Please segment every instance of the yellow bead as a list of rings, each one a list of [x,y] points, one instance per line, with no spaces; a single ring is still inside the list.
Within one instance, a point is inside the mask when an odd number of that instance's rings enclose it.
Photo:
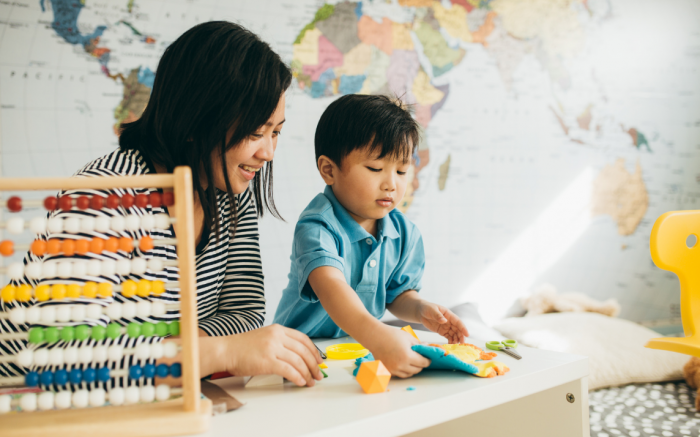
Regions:
[[[98,284],[94,282],[90,281],[89,281],[84,284],[84,285],[82,289],[82,295],[87,298],[94,298],[97,296],[98,290]]]
[[[81,287],[77,284],[71,284],[66,287],[66,297],[71,298],[79,298],[81,295]]]
[[[136,293],[137,289],[137,285],[135,281],[131,280],[125,280],[121,285],[122,289],[121,290],[122,295],[125,297],[133,297]]]
[[[38,301],[45,301],[49,300],[51,292],[50,286],[43,284],[45,285],[39,285],[35,290],[35,296]]]
[[[99,283],[97,292],[100,297],[106,298],[111,297],[113,292],[112,285],[111,283]]]
[[[5,302],[10,302],[15,300],[16,294],[16,286],[10,284],[6,286],[0,291],[0,298]]]
[[[16,295],[16,299],[19,301],[23,302],[27,302],[31,300],[32,294],[32,288],[30,285],[24,284],[17,287]]]
[[[151,292],[155,295],[159,295],[163,293],[165,291],[164,282],[160,281],[153,281],[151,284]]]
[[[137,286],[136,294],[141,297],[147,297],[150,295],[151,289],[151,282],[147,280],[143,279],[142,279],[138,281]]]
[[[54,300],[61,300],[65,298],[66,294],[66,286],[62,284],[55,284],[51,286],[51,298]]]

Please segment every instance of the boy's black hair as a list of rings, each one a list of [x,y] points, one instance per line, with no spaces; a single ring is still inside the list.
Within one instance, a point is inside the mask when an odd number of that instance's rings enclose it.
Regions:
[[[315,151],[317,164],[320,156],[325,155],[341,167],[343,159],[355,149],[365,149],[371,154],[379,152],[378,160],[387,156],[409,162],[418,146],[420,137],[420,127],[404,104],[398,99],[394,100],[382,95],[364,95],[352,94],[341,97],[328,106],[320,118],[315,135]]]
[[[237,212],[224,152],[238,145],[268,121],[275,110],[282,95],[291,84],[292,73],[268,44],[240,25],[223,21],[214,21],[197,25],[185,32],[166,49],[159,62],[152,91],[146,108],[139,120],[123,124],[119,140],[120,148],[137,150],[152,162],[164,166],[169,173],[177,166],[186,165],[192,169],[194,187],[203,208],[206,226],[214,226],[218,239],[219,233],[219,214],[214,183],[214,166],[221,166],[234,218]],[[255,175],[252,186],[258,216],[262,216],[265,208],[279,218],[273,199],[272,160]],[[232,137],[226,142],[227,131],[235,125]],[[219,160],[211,160],[215,152],[221,155]],[[200,182],[206,180],[206,188]]]

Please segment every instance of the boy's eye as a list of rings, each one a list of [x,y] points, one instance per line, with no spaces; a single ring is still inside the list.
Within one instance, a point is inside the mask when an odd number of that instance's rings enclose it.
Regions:
[[[397,171],[398,174],[403,176],[404,174],[405,176],[407,172],[405,171]]]
[[[371,171],[374,172],[379,172],[382,170],[380,169],[374,168],[367,166],[366,168]]]

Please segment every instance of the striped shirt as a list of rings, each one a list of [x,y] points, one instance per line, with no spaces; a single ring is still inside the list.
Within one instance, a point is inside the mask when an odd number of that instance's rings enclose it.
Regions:
[[[196,250],[197,296],[199,327],[211,336],[222,336],[244,332],[261,327],[265,316],[265,302],[256,208],[250,190],[235,196],[238,219],[234,217],[229,196],[226,191],[216,190],[220,234],[217,242],[214,228],[206,229]],[[74,177],[143,175],[156,172],[138,151],[117,149],[113,152],[95,160],[77,172]],[[25,278],[19,281],[14,281],[15,285],[25,283],[35,287],[42,284],[83,284],[87,281],[121,283],[129,278],[136,281],[140,279],[174,282],[179,280],[179,269],[175,266],[166,266],[160,273],[148,270],[143,274],[121,275],[111,272],[98,276],[64,277],[54,276],[37,280]],[[108,262],[141,257],[147,260],[153,257],[171,261],[177,260],[176,246],[158,246],[144,254],[138,248],[129,253],[125,252],[67,256],[63,255],[46,255],[39,257],[30,252],[25,256],[24,263],[54,261],[86,262],[95,259]],[[111,231],[107,232],[53,233],[47,232],[37,238],[81,239],[119,237],[138,239],[149,234],[153,239],[176,238],[172,227],[166,230]],[[73,218],[125,215],[130,214],[138,215],[167,213],[167,207],[139,207],[135,205],[127,209],[121,206],[116,209],[53,211],[48,217]],[[168,312],[160,317],[139,317],[123,318],[115,321],[123,325],[133,322],[160,322],[179,318],[178,287],[167,287],[165,293],[149,299],[164,301]],[[136,296],[129,298],[115,292],[113,299],[92,300],[83,298],[40,302],[32,300],[31,305],[46,306],[93,304],[107,305],[112,302],[138,302],[145,299]],[[94,196],[150,194],[159,190],[153,188],[144,189],[72,190],[59,193],[59,195]],[[115,340],[106,339],[102,341],[88,340],[88,344],[109,346],[115,342],[129,348],[143,341],[150,343],[160,340],[156,337],[131,339],[123,336]],[[25,347],[25,341],[0,341],[0,355],[12,355]],[[14,325],[9,319],[0,319],[0,333],[25,331],[29,328],[26,324]],[[25,370],[13,363],[0,363],[0,376],[23,374]],[[106,326],[111,320],[104,314],[99,320],[87,320],[88,324]],[[40,324],[40,326],[67,326],[85,324],[77,321]],[[0,302],[0,310],[7,311],[22,303],[16,302],[8,303]],[[134,360],[127,357],[123,363],[110,363],[110,367],[121,368]],[[60,341],[49,348],[71,346]],[[74,341],[78,347],[87,343]]]

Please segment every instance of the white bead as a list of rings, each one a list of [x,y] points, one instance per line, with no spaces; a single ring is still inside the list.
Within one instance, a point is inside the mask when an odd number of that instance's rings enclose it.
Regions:
[[[129,386],[125,391],[125,403],[128,404],[134,404],[139,402],[140,396],[140,391],[138,387],[134,386]]]
[[[144,258],[138,257],[131,260],[131,272],[136,275],[142,275],[146,272],[147,266],[146,260]]]
[[[63,230],[63,219],[54,217],[48,220],[47,227],[50,233],[61,233]]]
[[[140,225],[141,221],[139,215],[130,214],[126,216],[125,221],[125,226],[127,230],[132,231],[137,231],[140,229]]]
[[[101,318],[101,317],[103,313],[103,306],[96,304],[89,304],[91,305],[87,305],[86,314],[87,318],[96,320]]]
[[[155,396],[158,401],[165,401],[169,399],[170,397],[170,387],[166,384],[161,384],[156,387],[156,392]]]
[[[28,263],[25,267],[25,275],[30,279],[37,279],[41,278],[42,272],[42,264],[38,262],[30,262],[32,263]]]
[[[58,409],[65,409],[70,408],[71,404],[71,391],[62,391],[55,394],[55,407]]]
[[[14,217],[7,220],[6,225],[7,232],[11,234],[17,235],[22,233],[24,229],[24,219],[20,217]]]
[[[101,363],[107,361],[108,357],[107,347],[105,346],[95,346],[93,349],[93,361],[99,363]]]
[[[150,214],[143,215],[141,218],[141,224],[140,222],[141,229],[149,231],[155,228],[155,219],[153,215],[149,213]]]
[[[118,345],[111,345],[113,346],[109,346],[107,351],[108,357],[110,361],[120,361],[123,357],[123,347],[122,347]]]
[[[116,262],[113,260],[103,260],[102,263],[101,268],[101,272],[102,276],[112,276],[116,274]]]
[[[72,403],[74,407],[79,408],[84,408],[88,406],[89,391],[82,389],[84,390],[79,390],[73,393],[72,398]]]
[[[30,220],[30,229],[33,233],[38,234],[43,234],[46,230],[47,225],[47,221],[45,217],[35,217]]]
[[[7,271],[7,276],[11,279],[17,280],[21,279],[24,275],[24,264],[17,262],[10,264],[7,268],[6,273]]]
[[[139,301],[136,305],[136,315],[141,318],[146,318],[150,316],[151,314],[151,302],[147,301]]]
[[[46,279],[51,279],[56,277],[57,275],[57,263],[55,262],[44,262],[42,265],[42,277]]]
[[[64,349],[64,362],[69,365],[76,364],[78,361],[78,348],[76,347],[68,347]]]
[[[83,322],[85,319],[87,314],[86,307],[85,305],[72,305],[71,312],[71,320],[75,322]]]
[[[110,229],[111,221],[109,217],[105,216],[100,216],[95,218],[95,229],[97,232],[104,233],[108,232]]]
[[[40,321],[41,315],[41,311],[40,307],[36,306],[32,306],[32,307],[27,308],[26,317],[26,323],[29,324],[36,324]]]
[[[77,278],[82,278],[86,276],[87,274],[87,263],[82,261],[78,261],[73,263],[73,276]]]
[[[178,351],[177,344],[171,341],[172,342],[167,342],[163,344],[164,350],[164,356],[167,358],[173,358],[177,355]]]
[[[88,274],[91,276],[100,276],[102,271],[102,265],[101,261],[95,259],[88,261],[87,266]]]
[[[114,302],[107,307],[107,316],[112,320],[117,320],[121,318],[122,316],[122,304],[117,302]]]
[[[72,274],[72,264],[73,263],[64,261],[65,262],[58,262],[57,265],[57,273],[58,277],[63,278],[70,278]]]
[[[129,275],[131,272],[131,266],[132,264],[130,259],[119,259],[116,263],[116,273],[120,275],[125,276]]]
[[[22,307],[16,307],[10,311],[10,315],[9,319],[13,324],[18,325],[26,323],[26,312],[27,314],[26,308]]]
[[[64,364],[64,356],[63,349],[59,347],[55,347],[49,351],[49,356],[48,365],[61,366]]]
[[[33,362],[34,351],[30,349],[24,349],[16,355],[16,363],[21,367],[30,367]]]
[[[95,407],[102,407],[105,403],[106,393],[104,389],[100,388],[97,388],[90,391],[89,396],[89,402],[90,406]]]
[[[37,407],[37,395],[34,393],[30,393],[28,394],[24,394],[20,399],[20,406],[23,411],[35,411]]]
[[[141,360],[146,360],[149,358],[150,354],[150,349],[149,344],[145,343],[141,343],[135,347],[134,355],[136,359]]]
[[[111,217],[111,223],[110,228],[114,231],[120,233],[124,231],[125,229],[125,220],[123,216],[119,215]]]
[[[166,307],[164,302],[158,301],[155,301],[151,302],[151,312],[152,316],[159,317],[164,316],[166,313]]]
[[[38,400],[38,409],[43,411],[52,410],[54,407],[54,393],[49,391],[39,393]]]
[[[84,233],[91,233],[95,231],[96,221],[94,217],[86,216],[88,217],[82,217],[80,220],[80,231]]]
[[[125,392],[123,388],[119,387],[115,387],[110,390],[108,397],[110,404],[114,406],[119,406],[123,404],[125,400]]]
[[[40,320],[44,324],[51,324],[55,323],[56,319],[56,313],[55,306],[44,306],[40,308],[41,314]]]
[[[155,397],[155,388],[152,386],[149,385],[141,387],[140,392],[140,398],[141,402],[148,403],[150,403],[154,401]]]
[[[148,267],[151,271],[155,272],[159,272],[163,270],[164,266],[163,261],[159,258],[155,258],[155,257],[148,260]]]
[[[136,306],[135,302],[131,301],[127,301],[122,304],[122,318],[129,319],[133,319],[136,315]]]
[[[158,359],[162,358],[164,351],[163,345],[160,341],[155,343],[151,344],[150,351],[150,358],[158,360]]]
[[[80,232],[80,219],[76,217],[72,217],[64,220],[64,228],[65,232],[72,234],[76,234]]]
[[[12,410],[11,401],[11,396],[9,395],[0,395],[0,414],[8,413]]]
[[[47,349],[38,349],[34,350],[34,355],[33,357],[34,365],[39,366],[44,366],[48,363],[49,353]]]
[[[81,364],[82,363],[88,364],[92,362],[93,356],[93,349],[90,345],[86,345],[81,347],[78,349],[78,360]]]
[[[170,227],[170,218],[168,214],[162,213],[154,216],[155,220],[155,228],[162,229],[169,229]]]
[[[58,305],[60,306],[56,306],[56,321],[63,323],[69,322],[71,319],[71,313],[72,313],[70,305]]]

